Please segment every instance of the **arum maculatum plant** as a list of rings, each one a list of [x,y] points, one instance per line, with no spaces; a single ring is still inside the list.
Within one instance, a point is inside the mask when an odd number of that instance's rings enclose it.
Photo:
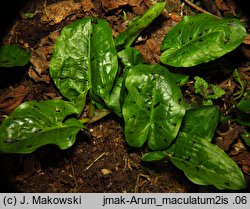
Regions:
[[[160,59],[164,65],[149,65],[145,63],[140,52],[131,46],[138,35],[143,30],[164,10],[166,3],[157,3],[147,11],[144,15],[133,20],[128,28],[114,39],[112,35],[112,29],[106,20],[94,17],[84,18],[64,27],[54,46],[54,51],[50,64],[50,74],[56,86],[64,98],[63,100],[27,101],[15,109],[2,123],[0,127],[0,153],[30,153],[42,146],[53,143],[62,149],[67,149],[75,142],[77,133],[85,127],[84,123],[92,121],[96,114],[101,112],[101,117],[113,111],[125,121],[125,139],[130,146],[137,147],[148,146],[150,151],[142,156],[142,160],[147,162],[168,158],[177,168],[181,169],[192,182],[202,185],[213,185],[219,189],[226,189],[239,190],[245,187],[243,174],[235,162],[217,146],[211,143],[219,118],[219,112],[217,106],[211,105],[187,110],[181,88],[189,80],[188,76],[171,72],[165,67],[169,65],[175,67],[188,67],[213,60],[233,50],[240,45],[246,34],[245,29],[237,19],[230,18],[220,19],[204,14],[193,16],[187,16],[168,32],[163,40],[161,48],[162,52]],[[80,119],[88,97],[94,114],[90,118]],[[242,101],[238,108],[242,107],[246,101]]]

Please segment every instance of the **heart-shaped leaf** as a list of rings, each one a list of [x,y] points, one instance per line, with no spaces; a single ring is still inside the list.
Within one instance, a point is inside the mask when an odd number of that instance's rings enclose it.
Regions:
[[[125,137],[129,145],[139,147],[143,145],[148,140],[149,147],[154,150],[159,150],[167,148],[176,136],[178,132],[183,117],[185,112],[185,108],[182,94],[180,89],[171,78],[171,75],[167,69],[159,65],[155,65],[151,66],[147,65],[137,65],[129,70],[125,81],[125,85],[128,91],[128,94],[125,100],[122,111],[125,122]]]
[[[58,146],[62,149],[66,149],[75,143],[76,135],[84,126],[75,118],[66,119],[66,117],[73,114],[78,115],[78,110],[73,103],[60,100],[47,100],[42,102],[32,101],[26,102],[21,105],[12,112],[3,122],[0,127],[0,152],[13,153],[30,153],[40,147],[44,145],[50,144],[54,144]]]
[[[198,64],[207,62],[216,59],[233,50],[241,44],[243,40],[246,35],[246,31],[245,29],[238,19],[231,18],[219,19],[213,16],[204,13],[194,16],[186,16],[174,27],[167,33],[163,41],[161,48],[163,52],[160,58],[161,62],[168,65],[176,67],[187,67],[194,66]]]

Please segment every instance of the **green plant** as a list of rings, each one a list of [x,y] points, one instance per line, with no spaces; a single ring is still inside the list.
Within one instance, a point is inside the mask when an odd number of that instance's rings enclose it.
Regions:
[[[149,65],[145,64],[141,54],[135,49],[130,46],[141,31],[151,23],[164,9],[166,3],[158,3],[142,16],[132,21],[129,28],[118,36],[114,42],[112,35],[112,30],[106,21],[98,18],[86,18],[79,20],[64,28],[54,47],[54,53],[51,59],[50,74],[61,94],[70,101],[52,100],[38,102],[34,101],[29,101],[21,105],[4,120],[0,127],[0,152],[28,153],[46,144],[55,144],[62,149],[70,147],[74,142],[78,131],[85,127],[82,122],[93,121],[93,118],[79,119],[85,105],[86,97],[90,98],[91,113],[89,117],[94,117],[96,107],[100,113],[103,109],[102,115],[106,115],[112,110],[125,121],[125,134],[126,140],[131,146],[140,147],[147,143],[149,148],[155,151],[144,154],[142,160],[147,161],[158,160],[167,156],[177,167],[184,171],[188,178],[197,184],[208,185],[213,185],[220,189],[241,189],[245,186],[243,174],[235,163],[220,149],[211,143],[218,120],[218,109],[214,106],[202,107],[196,110],[185,110],[185,104],[180,87],[188,81],[188,76],[171,72],[161,65]],[[230,51],[240,44],[243,35],[242,31],[232,47],[226,47],[223,53]],[[227,32],[229,37],[236,37],[235,31],[231,29],[231,24],[240,24],[235,20],[231,20],[230,24],[226,24],[230,28]],[[198,16],[187,18],[199,22],[202,18]],[[184,28],[180,37],[173,36],[178,40],[185,38]],[[186,59],[178,59],[179,64],[186,65]],[[207,61],[211,58],[196,61],[192,64]],[[221,38],[221,34],[214,33],[213,37]],[[162,47],[165,51],[166,37]],[[208,51],[207,55],[209,58],[213,51]],[[221,21],[222,25],[225,29],[225,21]],[[195,55],[197,50],[191,50]],[[213,26],[207,24],[208,29]],[[235,27],[243,30],[241,26]],[[210,20],[210,16],[204,19]],[[122,64],[118,64],[118,58]],[[207,123],[209,117],[211,122]]]
[[[214,106],[205,106],[194,110],[188,110],[185,115],[182,125],[175,142],[171,147],[163,151],[150,152],[145,154],[142,158],[143,161],[153,161],[160,160],[166,157],[178,168],[184,171],[185,175],[194,183],[202,185],[209,185],[211,184],[215,186],[219,189],[242,189],[244,186],[244,178],[242,173],[235,162],[222,150],[217,146],[211,143],[218,121],[219,117],[218,109]]]
[[[205,81],[205,80],[198,76],[195,76],[194,78],[195,82],[194,85],[195,89],[195,93],[196,93],[200,94],[203,98],[203,103],[204,105],[209,104],[213,104],[212,99],[217,99],[224,95],[225,93],[226,92],[217,85],[209,84]]]
[[[250,91],[246,92],[246,94],[236,105],[237,112],[236,113],[237,116],[236,121],[240,124],[247,126],[250,126]]]
[[[157,150],[167,148],[176,137],[183,117],[185,113],[185,106],[182,94],[180,89],[175,83],[167,69],[159,65],[136,65],[128,71],[125,81],[125,85],[128,93],[123,105],[122,111],[125,123],[125,134],[126,140],[131,146],[140,147],[148,140],[149,149]]]
[[[160,58],[162,63],[176,67],[188,67],[213,60],[233,50],[240,45],[244,38],[246,34],[246,30],[240,22],[239,20],[231,18],[219,19],[213,16],[205,14],[201,14],[196,16],[187,16],[182,19],[177,26],[172,28],[166,35],[163,41],[161,48],[163,52]]]
[[[161,3],[156,3],[155,5],[147,10],[144,15],[139,18],[136,18],[129,23],[129,27],[122,33],[121,33],[117,36],[115,41],[116,43],[117,49],[120,50],[126,47],[129,47],[133,43],[136,38],[140,33],[142,31],[158,16],[159,16],[166,6],[166,2],[159,2]]]
[[[78,115],[78,110],[74,104],[70,102],[59,100],[48,100],[40,102],[34,101],[29,101],[22,104],[17,108],[15,110],[1,125],[0,130],[1,144],[0,142],[1,151],[12,153],[28,153],[32,152],[41,146],[48,144],[54,144],[58,146],[62,149],[65,149],[71,146],[75,142],[76,136],[80,129],[84,128],[83,124],[79,122],[76,118],[72,118],[66,119],[67,116],[72,115]]]
[[[30,58],[30,54],[24,50],[24,49],[17,45],[2,45],[0,49],[0,67],[7,67],[22,66],[26,65],[29,61]]]
[[[235,93],[234,94],[235,97],[236,95],[235,100],[236,100],[242,97],[243,94],[245,90],[246,84],[247,86],[247,81],[243,82],[240,77],[239,73],[237,69],[235,69],[232,76],[233,76],[233,77],[237,82],[240,86],[240,90]]]

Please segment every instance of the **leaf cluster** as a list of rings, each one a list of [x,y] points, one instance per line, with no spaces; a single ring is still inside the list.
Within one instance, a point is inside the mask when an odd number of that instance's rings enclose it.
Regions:
[[[207,83],[204,79],[198,76],[196,76],[194,77],[195,83],[194,82],[195,93],[196,93],[200,94],[203,98],[203,105],[211,105],[213,104],[212,100],[215,99],[217,99],[224,95],[225,95],[225,91],[222,89],[217,85]]]
[[[147,146],[152,152],[146,153],[141,160],[148,161],[159,160],[168,156],[172,163],[184,172],[189,179],[195,183],[203,185],[213,185],[220,189],[241,189],[245,186],[243,174],[235,163],[218,147],[211,143],[218,122],[219,114],[218,109],[214,106],[201,107],[197,109],[186,111],[183,95],[180,87],[188,81],[188,76],[171,72],[163,65],[151,65],[145,64],[142,55],[134,48],[130,47],[139,33],[149,25],[165,8],[166,3],[157,3],[142,16],[132,21],[129,27],[114,40],[112,36],[112,30],[107,21],[97,18],[84,18],[64,27],[54,47],[54,52],[50,64],[50,75],[65,100],[29,101],[22,104],[6,118],[0,127],[0,151],[7,153],[29,153],[46,144],[54,144],[63,149],[70,147],[75,141],[76,135],[84,126],[79,118],[84,109],[87,97],[91,100],[91,109],[97,109],[103,116],[112,111],[124,119],[125,127],[125,139],[130,146],[138,147]],[[168,65],[187,67],[212,60],[236,48],[241,42],[245,33],[239,21],[234,19],[226,20],[218,20],[205,14],[194,16],[186,17],[175,27],[168,32],[162,44],[161,62]],[[205,97],[209,98],[207,91],[207,84],[203,82],[197,89]],[[89,122],[93,119],[96,112],[92,113]],[[207,24],[199,24],[204,20]],[[215,97],[221,96],[220,91]],[[218,91],[212,87],[216,93]]]

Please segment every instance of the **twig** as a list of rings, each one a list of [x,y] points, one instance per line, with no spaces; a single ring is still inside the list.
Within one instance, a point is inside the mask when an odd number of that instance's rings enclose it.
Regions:
[[[67,155],[68,153],[69,162],[70,160],[70,165],[73,177],[75,183],[74,192],[77,190],[78,184],[75,176],[75,172],[73,164],[72,159],[68,151]]]
[[[185,2],[186,3],[193,8],[203,13],[205,13],[213,16],[220,19],[222,18],[209,12],[201,8],[188,0],[184,0]]]
[[[134,191],[136,193],[138,193],[139,189],[138,191],[139,187],[140,177],[140,174],[137,175],[136,183]]]
[[[148,175],[142,174],[138,174],[136,181],[136,183],[135,187],[134,192],[137,193],[139,192],[140,182],[140,177],[142,177],[146,178],[146,180],[151,182],[150,177]],[[147,181],[145,181],[141,184],[143,184]]]
[[[96,162],[105,155],[109,154],[105,152],[103,153],[96,158],[91,164],[84,169],[84,171],[86,171],[91,167],[92,167],[95,162]]]

